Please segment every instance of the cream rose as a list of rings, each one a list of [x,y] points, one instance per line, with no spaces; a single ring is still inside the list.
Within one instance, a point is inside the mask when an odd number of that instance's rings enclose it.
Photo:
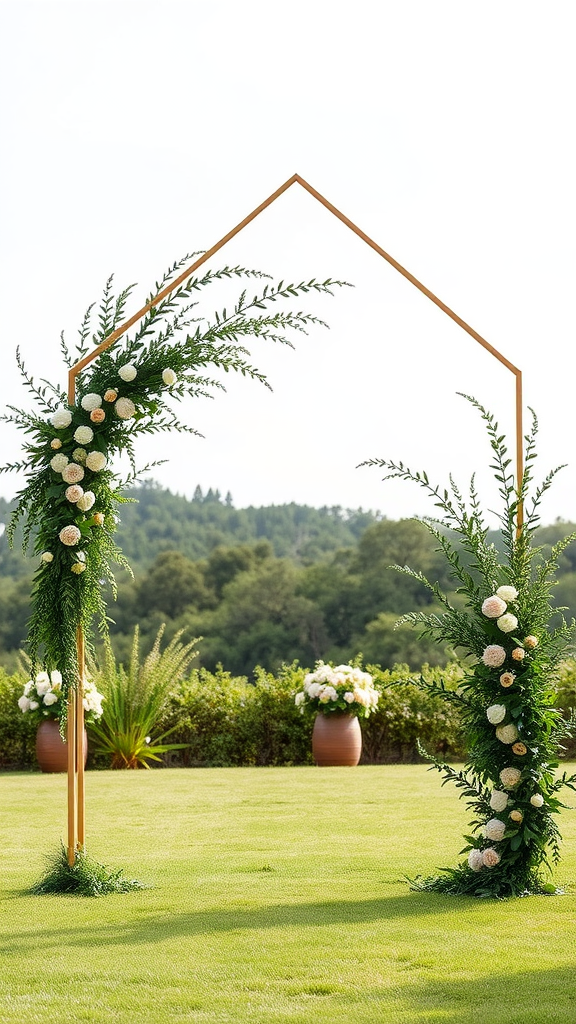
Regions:
[[[500,861],[500,856],[494,848],[488,848],[483,851],[483,863],[485,867],[491,868],[495,867]]]
[[[507,806],[509,797],[507,793],[499,790],[492,790],[490,798],[490,807],[497,812],[502,812]]]
[[[98,472],[104,469],[108,463],[106,457],[102,452],[96,451],[92,451],[87,454],[86,461],[86,467],[93,472]]]
[[[522,775],[521,771],[519,769],[512,767],[507,767],[502,769],[499,776],[502,784],[506,789],[512,789],[520,782]]]
[[[495,818],[488,821],[484,827],[483,831],[486,838],[495,841],[501,841],[506,830],[506,826],[504,822],[497,818]]]
[[[62,471],[62,476],[64,481],[69,484],[75,484],[80,482],[85,476],[83,467],[75,463],[68,463]]]
[[[469,853],[468,858],[468,864],[471,869],[476,872],[480,871],[483,865],[483,854],[481,850],[476,849],[472,849]]]

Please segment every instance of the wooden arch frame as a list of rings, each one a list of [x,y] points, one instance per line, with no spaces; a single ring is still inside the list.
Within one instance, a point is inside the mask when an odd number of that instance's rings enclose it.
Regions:
[[[188,278],[294,184],[298,184],[385,260],[512,373],[515,378],[516,436],[516,482],[519,489],[523,476],[522,371],[486,340],[360,228],[298,174],[294,174],[275,191],[149,302],[112,333],[102,343],[70,369],[68,380],[68,403],[74,406],[76,377],[81,370],[108,348],[164,298]],[[77,638],[80,672],[80,684],[70,698],[68,713],[68,834],[67,850],[68,864],[73,865],[77,851],[85,847],[85,803],[83,741],[84,717],[83,707],[84,653],[84,639],[80,629]],[[518,506],[517,527],[522,523],[522,503]]]

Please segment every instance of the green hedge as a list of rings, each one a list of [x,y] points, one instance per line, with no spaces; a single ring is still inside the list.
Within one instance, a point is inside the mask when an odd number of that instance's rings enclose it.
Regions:
[[[299,712],[294,703],[294,693],[301,688],[306,670],[295,665],[284,667],[277,676],[257,669],[254,683],[220,669],[213,674],[203,669],[195,670],[175,688],[168,711],[158,726],[158,733],[174,728],[170,741],[190,744],[186,749],[166,755],[165,764],[189,766],[281,765],[312,764],[311,739],[313,717]],[[427,694],[408,682],[411,675],[406,665],[385,671],[369,666],[380,694],[379,706],[369,719],[361,721],[363,740],[362,764],[418,761],[417,740],[430,752],[455,761],[465,756],[457,712],[453,705]],[[9,675],[0,668],[0,768],[35,768],[35,727],[16,705],[25,679],[18,674]],[[566,711],[576,705],[576,662],[576,658],[561,665],[557,703]],[[424,666],[422,672],[425,678],[443,679],[448,687],[457,687],[461,674],[460,666],[453,664],[444,669]],[[107,767],[106,762],[90,756],[89,767]],[[566,744],[569,757],[576,755],[576,744],[574,740]]]

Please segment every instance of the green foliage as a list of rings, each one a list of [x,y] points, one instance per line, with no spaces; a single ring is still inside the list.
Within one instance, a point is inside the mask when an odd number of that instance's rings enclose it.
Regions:
[[[69,866],[65,847],[61,846],[59,850],[49,857],[46,871],[39,881],[32,886],[30,892],[34,895],[74,895],[86,897],[97,897],[114,893],[125,893],[146,888],[139,880],[123,878],[122,870],[112,870],[89,857],[81,850],[76,851],[74,863]]]
[[[160,762],[163,754],[182,745],[164,742],[172,730],[165,729],[158,733],[158,726],[170,697],[170,693],[196,654],[194,648],[196,641],[182,645],[179,633],[162,652],[160,648],[164,628],[160,628],[149,656],[141,664],[139,652],[139,632],[135,630],[130,664],[128,670],[116,665],[112,652],[108,646],[106,663],[102,672],[98,675],[98,684],[104,695],[104,711],[98,722],[88,723],[89,732],[93,741],[95,753],[109,756],[112,768],[150,768],[149,761]]]
[[[310,313],[268,307],[310,292],[329,294],[345,282],[308,280],[297,284],[265,284],[251,300],[244,289],[232,310],[214,314],[214,323],[196,314],[196,295],[203,287],[222,280],[267,278],[264,273],[237,266],[207,271],[201,278],[193,275],[150,308],[132,333],[125,334],[90,362],[90,347],[103,345],[121,322],[133,284],[114,296],[112,278],[108,279],[99,309],[89,306],[83,321],[78,344],[72,352],[62,338],[61,350],[67,367],[86,361],[76,378],[76,404],[68,408],[66,396],[48,381],[37,385],[17,351],[17,360],[24,382],[40,409],[36,415],[12,406],[0,419],[16,425],[26,433],[23,460],[5,465],[0,472],[25,471],[26,483],[18,494],[7,532],[11,542],[21,524],[24,551],[30,544],[41,559],[33,581],[32,612],[28,626],[28,647],[34,675],[38,662],[47,671],[62,672],[64,698],[79,681],[78,640],[81,631],[91,650],[94,622],[105,636],[107,628],[106,606],[102,590],[104,580],[115,590],[112,562],[129,568],[114,539],[118,508],[125,500],[121,491],[137,477],[133,442],[139,435],[173,430],[198,432],[177,418],[172,404],[186,397],[207,396],[224,385],[206,374],[207,370],[239,373],[268,385],[264,375],[248,361],[244,342],[247,335],[291,345],[285,331],[307,332],[309,326],[326,325]],[[110,459],[125,452],[133,468],[127,480],[121,482],[110,468]],[[176,279],[190,257],[172,265],[149,296],[150,301]]]
[[[554,613],[551,595],[560,556],[576,536],[560,537],[546,554],[534,542],[540,503],[558,470],[552,470],[531,494],[537,425],[535,414],[526,441],[524,475],[516,489],[504,439],[494,418],[475,399],[464,396],[480,413],[487,430],[492,453],[492,465],[503,508],[499,516],[502,552],[491,544],[473,478],[467,503],[451,478],[449,490],[431,484],[425,472],[415,472],[398,462],[372,459],[369,464],[387,468],[387,478],[397,477],[419,483],[431,496],[444,517],[423,522],[446,559],[462,600],[457,604],[421,571],[400,563],[396,569],[429,589],[440,611],[410,611],[399,620],[418,626],[422,634],[457,648],[471,664],[456,693],[441,681],[421,678],[419,685],[431,695],[457,706],[465,732],[468,760],[464,772],[457,773],[448,765],[432,758],[445,779],[461,788],[474,815],[463,853],[469,853],[468,862],[446,871],[444,878],[421,883],[432,890],[498,896],[542,891],[541,870],[558,861],[560,834],[554,817],[562,806],[556,793],[564,786],[576,789],[576,776],[555,778],[560,739],[571,731],[555,701],[555,676],[561,658],[573,650],[576,622],[549,625]]]
[[[10,675],[0,667],[0,767],[4,768],[17,766],[23,768],[35,765],[35,738],[38,724],[31,719],[30,715],[23,714],[17,703],[22,693],[24,684],[27,678],[22,670]]]

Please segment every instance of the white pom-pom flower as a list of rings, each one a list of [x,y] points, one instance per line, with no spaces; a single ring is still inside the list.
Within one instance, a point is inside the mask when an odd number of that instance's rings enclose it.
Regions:
[[[503,744],[512,744],[517,740],[519,735],[517,727],[512,723],[501,725],[496,728],[496,736]]]
[[[128,420],[134,417],[136,409],[134,403],[129,398],[121,397],[116,402],[114,408],[117,415],[120,419]]]
[[[58,695],[51,690],[44,695],[43,700],[43,705],[50,706],[58,702]]]
[[[503,585],[497,589],[496,596],[500,598],[507,603],[513,602],[518,596],[518,592],[516,588],[510,585]]]
[[[53,560],[54,556],[52,552],[48,551],[44,551],[41,556],[41,561],[47,564],[51,563]]]
[[[95,393],[87,393],[81,400],[81,406],[85,411],[90,412],[102,405],[102,397]]]
[[[93,492],[88,490],[84,492],[77,502],[77,506],[80,511],[85,512],[91,509],[95,502],[95,496]]]
[[[53,470],[58,473],[62,473],[66,466],[68,465],[69,461],[68,457],[61,452],[53,457],[50,461],[50,465]]]
[[[104,469],[108,463],[106,457],[102,452],[96,451],[92,451],[87,454],[86,459],[86,467],[93,472],[98,472]]]
[[[74,432],[74,438],[79,445],[89,444],[93,440],[94,434],[92,428],[81,424]]]
[[[504,822],[497,818],[493,818],[487,822],[483,829],[484,835],[487,839],[494,841],[500,841],[503,837],[506,830],[506,826]]]
[[[173,369],[169,368],[165,368],[162,373],[162,379],[164,384],[168,386],[175,384],[177,380],[177,376]]]
[[[490,798],[490,807],[497,812],[502,812],[507,806],[509,797],[507,793],[499,790],[492,790]]]
[[[70,411],[64,407],[58,407],[53,414],[50,421],[52,425],[55,429],[64,429],[70,425],[72,421],[72,415]]]
[[[30,701],[28,697],[23,694],[18,700],[18,705],[21,711],[24,713],[30,710]]]
[[[135,379],[137,375],[137,367],[129,363],[122,366],[118,369],[118,373],[122,380],[126,382],[129,382]]]
[[[488,707],[486,714],[489,722],[493,725],[497,725],[502,722],[506,715],[506,707],[503,705],[496,704]]]
[[[517,629],[518,623],[517,617],[510,613],[507,613],[500,616],[497,620],[497,625],[500,630],[505,633],[509,633],[513,632]]]
[[[483,866],[483,854],[481,850],[476,849],[472,849],[469,853],[468,858],[468,864],[471,869],[476,872],[479,872]]]

